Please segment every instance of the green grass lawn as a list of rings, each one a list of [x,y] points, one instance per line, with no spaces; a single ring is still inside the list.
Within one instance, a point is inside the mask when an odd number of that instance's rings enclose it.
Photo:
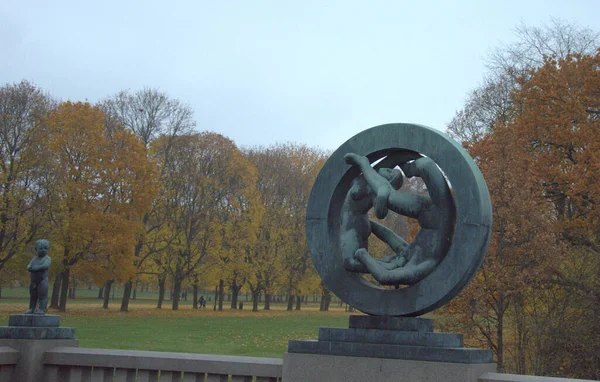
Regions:
[[[274,312],[242,313],[236,315],[212,312],[205,314],[169,317],[126,317],[122,316],[110,317],[67,317],[62,320],[62,326],[77,327],[77,337],[81,342],[80,347],[128,349],[199,353],[270,357],[281,358],[287,347],[287,341],[293,339],[316,339],[318,335],[318,328],[322,326],[337,327],[347,327],[347,316],[340,314],[320,314],[313,312],[295,312],[290,313]]]
[[[252,356],[281,358],[286,350],[288,339],[317,339],[319,327],[348,327],[348,314],[337,304],[332,304],[331,312],[318,312],[318,304],[312,303],[303,306],[301,311],[286,311],[284,304],[273,304],[271,311],[251,312],[251,302],[244,302],[244,310],[240,311],[227,308],[221,312],[213,311],[212,305],[207,304],[207,309],[191,309],[191,301],[183,301],[179,311],[171,311],[171,301],[165,301],[162,310],[156,309],[156,300],[152,298],[139,298],[130,302],[130,312],[119,312],[120,298],[111,301],[110,309],[102,309],[102,301],[94,298],[98,291],[78,291],[76,299],[67,301],[67,312],[61,313],[61,327],[76,327],[76,338],[80,340],[80,347],[125,349]],[[3,288],[0,303],[0,325],[7,325],[9,314],[22,313],[28,306],[28,291],[24,288],[11,289]]]

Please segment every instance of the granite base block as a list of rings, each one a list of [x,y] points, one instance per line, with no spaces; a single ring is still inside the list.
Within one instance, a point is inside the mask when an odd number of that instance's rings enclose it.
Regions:
[[[2,326],[0,329],[0,339],[33,339],[37,340],[52,339],[75,339],[75,328],[61,327],[30,327],[8,326]]]
[[[493,352],[489,350],[465,348],[450,348],[426,346],[418,346],[349,342],[321,341],[302,341],[294,340],[288,342],[288,353],[303,353],[308,354],[379,358],[412,360],[453,363],[476,364],[490,363],[493,362]]]
[[[446,333],[439,333],[416,331],[394,331],[390,330],[358,329],[324,328],[320,328],[319,333],[319,341],[344,342],[372,343],[402,345],[460,348],[464,345],[462,334]]]
[[[9,316],[9,326],[26,327],[60,327],[60,315],[47,315],[25,314],[14,314]]]

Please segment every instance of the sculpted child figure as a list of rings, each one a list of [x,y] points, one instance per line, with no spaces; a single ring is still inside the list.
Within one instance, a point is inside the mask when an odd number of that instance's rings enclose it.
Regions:
[[[351,153],[344,157],[347,163],[357,166],[362,172],[361,177],[373,193],[372,200],[376,216],[381,219],[386,216],[389,209],[399,214],[417,219],[420,225],[420,229],[413,242],[408,245],[390,230],[382,226],[385,230],[371,223],[373,233],[392,248],[397,255],[378,260],[370,256],[365,246],[358,247],[353,254],[354,262],[347,261],[344,254],[344,261],[352,265],[356,272],[369,272],[381,285],[412,285],[421,280],[434,270],[444,257],[450,245],[454,233],[455,211],[453,197],[442,173],[433,160],[423,157],[399,166],[407,177],[421,177],[426,185],[429,196],[399,192],[386,176],[372,168],[368,158]]]
[[[30,273],[30,302],[29,309],[23,314],[46,314],[46,311],[48,299],[48,270],[51,263],[51,258],[47,255],[49,248],[49,240],[41,239],[36,242],[35,249],[37,255],[30,262],[27,267],[27,269]],[[36,312],[36,306],[38,309]]]
[[[372,232],[380,239],[388,244],[396,253],[400,253],[403,248],[408,245],[405,241],[388,228],[368,218],[368,211],[375,205],[376,211],[380,204],[377,200],[377,195],[365,179],[364,175],[359,175],[353,180],[350,188],[345,197],[341,215],[341,222],[340,245],[344,262],[344,268],[350,272],[369,273],[367,269],[355,256],[355,252],[359,249],[368,250],[368,238]],[[403,175],[399,170],[386,168],[382,168],[378,170],[380,176],[386,179],[390,188],[399,189],[403,183]],[[386,262],[402,260],[393,255],[378,261]],[[387,198],[385,202],[387,209]],[[383,200],[380,196],[379,200]]]

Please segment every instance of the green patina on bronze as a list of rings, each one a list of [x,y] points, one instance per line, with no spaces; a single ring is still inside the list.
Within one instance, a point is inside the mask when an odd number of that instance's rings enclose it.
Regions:
[[[309,201],[307,212],[307,238],[315,266],[327,287],[345,302],[368,314],[384,316],[417,316],[433,310],[450,301],[472,278],[481,264],[489,241],[492,214],[489,193],[482,175],[472,159],[460,145],[444,134],[428,127],[411,124],[387,124],[366,130],[349,139],[332,154],[317,177]],[[421,229],[412,243],[407,243],[385,227],[368,219],[367,213],[373,206],[376,217],[383,217],[390,211],[418,219]],[[428,198],[395,191],[402,183],[402,177],[394,166],[399,166],[407,177],[422,177],[428,188]],[[379,260],[370,257],[365,243],[371,232],[394,249],[395,255]],[[366,280],[362,273],[370,273],[381,285],[407,285],[397,290],[385,289]],[[384,158],[372,170],[369,163]]]
[[[47,255],[49,248],[49,240],[41,239],[36,242],[35,249],[37,255],[30,262],[27,267],[27,269],[30,273],[30,302],[29,309],[23,314],[46,314],[48,298],[48,270],[51,263],[51,258]]]

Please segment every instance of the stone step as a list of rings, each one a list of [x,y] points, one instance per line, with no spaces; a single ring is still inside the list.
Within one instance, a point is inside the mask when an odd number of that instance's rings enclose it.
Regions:
[[[409,317],[370,316],[364,315],[351,315],[349,318],[349,328],[354,329],[371,329],[390,330],[409,331],[432,332],[434,331],[434,325],[432,319]]]
[[[457,363],[472,364],[489,363],[493,362],[493,352],[489,350],[466,348],[451,348],[427,346],[417,346],[382,344],[326,341],[299,341],[295,340],[288,343],[288,353],[297,353],[359,357],[382,358]]]

